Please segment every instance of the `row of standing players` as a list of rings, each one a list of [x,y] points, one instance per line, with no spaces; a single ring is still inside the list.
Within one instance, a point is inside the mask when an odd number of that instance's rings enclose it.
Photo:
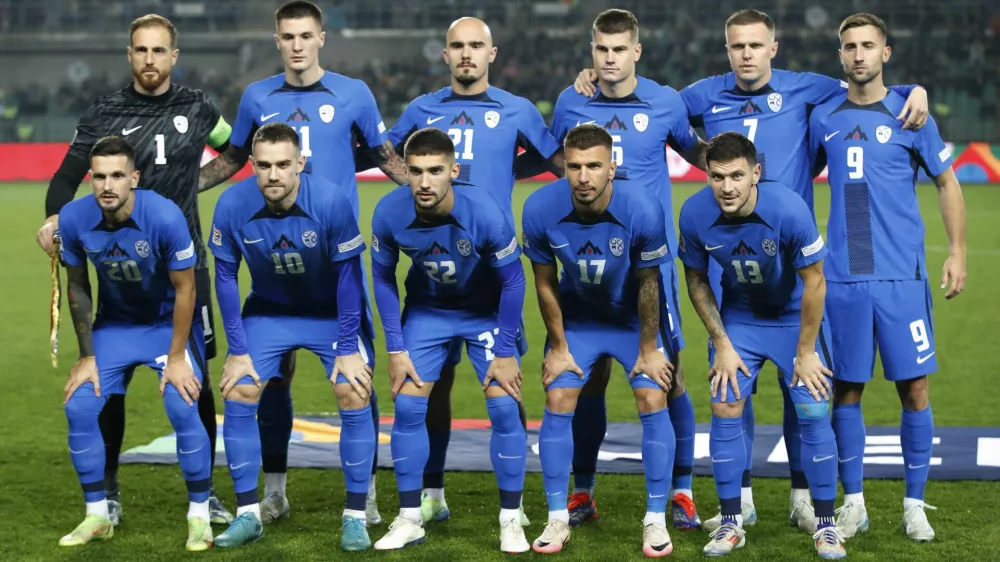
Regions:
[[[731,25],[727,24],[727,39],[732,56],[735,46],[743,45],[743,51],[734,53],[736,59],[742,58],[743,62],[763,62],[767,65],[757,65],[758,70],[763,66],[767,66],[761,77],[767,78],[755,90],[752,83],[741,79],[741,72],[706,80],[684,90],[680,96],[668,88],[663,88],[634,76],[634,59],[638,54],[637,35],[629,32],[626,26],[625,32],[613,33],[601,32],[602,17],[606,28],[609,20],[614,22],[615,17],[622,18],[622,12],[602,14],[595,23],[595,66],[598,70],[598,84],[601,88],[601,92],[590,98],[575,95],[570,90],[563,94],[557,107],[556,119],[552,131],[561,137],[573,122],[594,121],[606,122],[606,127],[614,133],[611,153],[614,161],[619,165],[616,174],[616,181],[619,185],[640,184],[651,186],[655,190],[661,190],[668,184],[669,176],[665,173],[666,165],[662,158],[662,150],[667,142],[689,149],[693,146],[684,146],[685,138],[689,139],[693,137],[703,152],[703,147],[691,131],[687,121],[697,121],[696,114],[701,116],[701,124],[710,135],[727,127],[738,128],[741,124],[748,137],[758,145],[760,163],[766,168],[764,172],[764,181],[783,176],[782,171],[790,173],[790,169],[802,174],[805,166],[815,161],[810,158],[804,159],[807,164],[803,164],[802,155],[810,156],[802,145],[804,139],[812,139],[818,150],[820,144],[818,140],[821,136],[826,138],[825,144],[831,141],[837,142],[837,133],[843,134],[843,141],[851,140],[868,143],[868,137],[874,137],[878,144],[864,145],[850,149],[840,156],[849,167],[849,179],[866,178],[879,173],[870,167],[864,166],[864,149],[869,149],[868,158],[869,164],[873,163],[871,159],[880,157],[876,149],[887,148],[913,149],[914,145],[911,141],[909,145],[906,135],[913,134],[903,130],[892,117],[904,105],[902,98],[890,92],[883,100],[875,96],[870,101],[879,102],[874,105],[878,111],[868,111],[873,116],[880,118],[885,122],[877,126],[860,120],[844,130],[848,133],[842,133],[838,130],[830,134],[824,131],[816,132],[809,136],[805,130],[792,131],[787,126],[797,118],[804,120],[805,112],[804,108],[813,97],[825,86],[827,90],[821,94],[823,99],[829,98],[831,103],[843,102],[843,99],[837,99],[838,94],[842,98],[842,90],[837,82],[812,75],[804,75],[770,70],[767,49],[760,61],[754,60],[759,54],[755,49],[756,42],[746,39],[747,35],[759,34],[766,39],[773,28],[773,23],[769,28],[767,20],[746,23],[730,18]],[[525,101],[488,86],[485,69],[494,55],[487,27],[476,20],[466,19],[456,23],[449,31],[449,39],[445,54],[446,59],[451,63],[453,74],[452,88],[447,88],[437,93],[419,98],[408,109],[403,118],[390,134],[390,138],[394,136],[403,138],[414,129],[424,126],[434,126],[438,121],[443,121],[439,126],[446,130],[455,145],[456,156],[462,164],[461,168],[466,175],[457,179],[467,181],[475,185],[500,192],[501,196],[497,198],[498,202],[508,216],[513,215],[510,211],[510,187],[506,186],[506,194],[503,195],[503,186],[494,186],[490,181],[483,181],[483,178],[509,177],[512,183],[514,173],[508,168],[506,174],[490,174],[489,166],[510,165],[511,144],[518,144],[543,157],[558,153],[558,143],[546,145],[544,140],[533,140],[540,138],[544,139],[547,135],[540,135],[533,123],[540,123],[541,131],[547,133],[539,116],[535,122],[536,113]],[[363,129],[365,123],[374,125],[378,133],[370,132],[365,134],[368,145],[383,148],[386,144],[381,142],[384,138],[381,122],[377,117],[373,120],[369,117],[358,115],[351,119],[350,106],[344,107],[337,105],[336,114],[332,108],[324,110],[325,102],[338,100],[343,101],[365,99],[364,96],[348,96],[343,94],[353,85],[357,88],[357,82],[348,80],[331,73],[325,73],[316,65],[314,69],[308,65],[304,71],[318,70],[319,79],[304,89],[298,89],[287,83],[292,75],[302,78],[301,73],[295,75],[296,68],[290,68],[283,80],[277,77],[252,86],[248,90],[244,97],[240,112],[241,120],[237,122],[236,127],[230,139],[247,138],[250,131],[273,115],[283,115],[282,111],[288,112],[290,121],[295,111],[301,114],[309,121],[309,114],[320,116],[320,120],[328,124],[332,121],[343,118],[346,110],[348,125],[353,129]],[[933,370],[933,357],[927,353],[933,353],[933,333],[930,328],[929,309],[925,316],[910,324],[907,332],[921,354],[917,359],[917,365]],[[321,129],[318,122],[310,121],[309,131],[297,122],[297,131],[302,143],[302,153],[307,156],[307,166],[313,165],[312,175],[323,174],[323,170],[317,168],[325,163],[340,161],[333,158],[312,160],[307,153],[320,146],[326,147],[325,139],[319,135]],[[677,465],[681,470],[675,470],[674,486],[675,492],[690,490],[690,461],[682,460],[683,455],[681,450],[686,446],[684,437],[677,438]],[[283,27],[307,28],[318,23],[313,17],[278,20],[279,37],[284,37]],[[685,409],[676,405],[683,404],[672,396],[670,403],[670,417],[674,419],[674,427],[687,432],[689,425],[693,434],[693,411],[690,424],[684,423],[683,415],[675,415],[676,411]],[[400,177],[401,166],[392,167],[392,155],[387,156],[385,150],[375,150],[374,155],[380,158],[379,163],[388,168],[392,177],[398,181],[405,178]],[[932,143],[927,141],[924,152],[918,152],[923,162],[935,164],[935,158],[942,163],[946,163],[946,156],[943,152],[931,154],[928,150]],[[867,258],[869,268],[874,269],[875,261],[881,264],[892,259],[891,252],[880,251],[876,242],[874,251],[880,257],[876,261],[870,250]],[[903,430],[904,444],[906,444],[907,412],[924,413],[929,417],[930,412],[925,403],[925,408],[914,407],[904,410]],[[747,263],[747,271],[735,271],[738,278],[743,277],[752,284],[760,273]],[[869,318],[874,314],[877,322],[880,316],[884,318],[888,315],[879,309],[879,303],[869,297]],[[674,498],[675,503],[674,518],[676,524],[679,513],[683,517],[693,514],[694,510],[685,510],[683,504],[678,507],[678,499],[684,500],[675,493]],[[870,67],[862,69],[879,77],[879,86],[881,86],[880,74],[881,64],[879,60],[865,61]],[[850,268],[844,270],[854,274],[857,267],[864,268],[865,256],[852,256]],[[912,279],[914,269],[920,279],[926,279],[926,275],[920,276],[920,268],[923,258],[921,249],[918,259],[918,267],[908,269],[906,279]],[[764,247],[759,249],[746,248],[742,251],[757,254],[763,251],[765,255],[770,255],[769,248],[773,251],[773,246],[763,241]],[[491,158],[490,148],[501,152],[497,146],[504,148],[502,152],[507,155],[505,165],[501,158]],[[786,143],[798,149],[793,151],[771,150],[770,142],[782,147]],[[299,39],[309,34],[305,32],[300,32],[293,29],[289,32],[293,38],[292,43],[299,43]],[[802,183],[783,182],[808,193],[807,201],[811,202],[811,189],[802,190]],[[307,55],[289,63],[289,67],[293,67],[296,62],[301,63],[304,58],[306,63],[316,62],[314,57],[311,61]],[[679,378],[675,376],[674,394],[683,397],[685,393],[677,393],[675,389],[684,387]],[[440,269],[431,279],[439,279],[443,282],[448,272]],[[863,502],[859,504],[861,509],[846,510],[851,505],[857,506],[857,502],[848,502],[844,511],[863,512]],[[591,274],[584,269],[580,271],[595,281],[599,272],[595,269]],[[739,114],[743,119],[725,121],[727,111],[734,116]],[[964,279],[964,255],[962,255],[960,265],[949,259],[952,266],[961,265],[962,276]],[[438,502],[438,506],[444,506],[443,497],[439,499],[428,493],[430,499]],[[682,478],[687,478],[688,483],[685,489],[683,483],[678,486],[677,474]],[[852,189],[858,189],[857,183],[865,184],[864,189],[868,190],[868,182],[847,182],[852,184]],[[824,127],[825,123],[818,122],[814,111],[813,127]],[[722,516],[726,515],[726,500],[732,497],[720,494],[724,499]],[[932,126],[927,129],[929,131],[928,138],[936,137],[936,131]],[[908,499],[918,499],[922,505],[922,484],[919,498],[910,497],[908,485]],[[958,240],[953,235],[952,242],[957,246],[959,242],[964,246],[964,240]],[[857,486],[860,493],[860,466],[857,472]],[[670,220],[673,213],[665,208],[666,220]],[[751,519],[743,509],[744,522],[750,523]],[[478,88],[480,92],[467,95],[470,91],[469,87]],[[669,228],[665,230],[669,240],[673,234],[673,229]],[[833,237],[836,221],[831,221],[831,237]],[[143,157],[140,153],[137,164],[141,170]],[[831,181],[835,182],[834,167],[831,165]],[[592,494],[588,494],[587,500],[593,509]],[[331,139],[329,143],[331,150],[338,144]],[[669,204],[670,197],[660,197],[661,201]],[[759,111],[766,104],[771,113]],[[767,129],[770,123],[777,130],[772,133]],[[864,299],[850,298],[851,302],[864,302]],[[859,412],[851,422],[860,422]],[[836,196],[834,202],[834,213],[838,212]],[[768,161],[764,161],[764,152],[771,155]],[[834,330],[834,347],[836,347],[837,330]],[[868,25],[861,28],[869,27],[878,31],[878,26]],[[846,111],[838,111],[838,116],[851,113]],[[854,335],[861,339],[865,336],[864,332]],[[740,71],[753,64],[740,65]],[[518,123],[518,114],[523,116],[521,121],[527,124]],[[789,157],[789,162],[780,162],[783,157]],[[356,210],[357,201],[355,192],[353,201]],[[880,345],[886,346],[880,333]],[[850,73],[847,62],[845,58],[845,70]],[[137,89],[142,77],[137,75]],[[861,517],[858,517],[857,527],[861,527]],[[683,474],[684,468],[685,461],[687,465],[687,474]],[[834,412],[834,420],[838,421],[838,413]],[[763,40],[764,46],[774,43]],[[135,44],[137,34],[133,34],[133,44]],[[397,417],[401,406],[397,402]],[[909,463],[909,465],[919,467],[919,463]],[[755,118],[745,117],[754,112]],[[860,495],[855,492],[850,494],[856,498]],[[908,483],[911,479],[909,470],[907,474]],[[738,462],[731,462],[731,466],[738,466]],[[788,121],[777,121],[788,116]],[[175,119],[174,124],[178,131],[180,130]],[[655,150],[660,154],[658,163]],[[752,13],[748,16],[744,12],[744,17],[754,17]],[[904,269],[900,263],[896,270]],[[677,329],[679,327],[679,318],[676,318]],[[582,471],[577,471],[578,481]],[[243,144],[246,149],[248,142],[244,140]],[[211,183],[210,176],[204,183]],[[225,157],[216,161],[228,161]],[[922,239],[922,231],[916,239]],[[914,376],[911,368],[908,376]],[[808,506],[808,494],[804,503]],[[619,48],[619,44],[624,44],[624,49]],[[283,107],[275,104],[290,104]],[[870,377],[870,362],[867,367]],[[107,129],[111,131],[115,131],[117,127]],[[474,135],[478,135],[478,140],[474,141]],[[758,131],[758,125],[765,128]],[[602,72],[611,76],[601,76]],[[256,117],[258,111],[260,111],[260,118]],[[155,143],[163,143],[158,138]],[[235,142],[230,142],[230,146],[235,146]],[[211,176],[211,166],[207,175]],[[951,226],[948,234],[953,234]],[[308,109],[301,110],[305,104]],[[201,177],[206,178],[204,170]],[[935,179],[942,175],[936,173]],[[573,102],[579,107],[574,109]],[[927,154],[934,157],[922,157]],[[806,175],[806,184],[810,183]],[[946,212],[946,225],[948,222],[948,217]],[[852,408],[840,408],[846,411]],[[599,446],[600,436],[596,440]],[[591,514],[596,514],[596,510],[592,510]],[[567,529],[565,538],[569,538]],[[162,133],[155,136],[162,138]],[[613,253],[615,248],[608,248]],[[867,279],[872,279],[869,272]],[[573,499],[580,499],[579,494]],[[688,136],[683,133],[686,128]],[[295,106],[294,111],[288,108]],[[630,121],[633,127],[627,126]],[[560,123],[563,123],[560,134]],[[845,479],[845,490],[848,483]],[[562,511],[556,508],[555,513]],[[723,516],[720,522],[726,521]],[[614,80],[623,76],[622,80]],[[267,94],[283,94],[271,96]],[[287,510],[287,502],[283,505]],[[175,93],[172,88],[169,93]],[[919,92],[913,95],[919,97]],[[686,399],[688,405],[691,399]],[[923,478],[926,480],[926,470]],[[279,47],[283,44],[279,40]],[[74,141],[75,147],[79,143]],[[915,208],[915,201],[911,207]],[[926,288],[926,281],[922,284]],[[869,328],[868,335],[872,335]],[[720,529],[727,525],[720,525]],[[617,114],[624,113],[623,117]],[[804,128],[801,124],[798,129]],[[460,94],[462,90],[466,95]],[[861,429],[863,436],[863,423]],[[900,369],[905,366],[900,364]],[[630,54],[633,60],[629,60]],[[619,96],[613,94],[625,94]],[[486,157],[481,156],[485,152]],[[508,183],[506,179],[502,183]],[[684,252],[680,252],[683,258]],[[913,290],[907,288],[901,290]],[[790,177],[795,178],[793,173]],[[645,171],[647,176],[643,177]],[[773,245],[774,240],[770,239]],[[919,481],[918,477],[913,478]],[[476,57],[486,57],[481,59]],[[790,134],[793,138],[788,138]]]

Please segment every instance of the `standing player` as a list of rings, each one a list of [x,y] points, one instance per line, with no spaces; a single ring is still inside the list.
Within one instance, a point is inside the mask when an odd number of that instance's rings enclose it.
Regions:
[[[562,162],[559,144],[551,135],[540,113],[530,101],[489,85],[489,68],[497,53],[489,27],[481,20],[469,17],[456,20],[448,29],[443,57],[451,72],[451,86],[413,99],[389,133],[389,140],[400,150],[410,135],[421,128],[432,127],[446,132],[455,145],[455,158],[460,164],[460,172],[454,183],[471,185],[485,190],[494,198],[512,227],[516,224],[512,207],[512,198],[515,175],[522,175],[515,168],[514,154],[521,148],[531,161],[549,160],[549,167],[561,174]],[[427,425],[430,442],[430,453],[424,475],[421,509],[424,522],[447,520],[451,515],[444,496],[444,468],[451,427],[450,395],[455,375],[455,367],[461,360],[461,341],[455,341],[429,399]],[[526,527],[529,523],[522,510],[521,521]],[[518,168],[528,160],[517,159]],[[518,352],[522,355],[528,350],[523,346]],[[523,421],[523,406],[519,404]]]
[[[400,499],[400,514],[391,525],[388,533],[374,545],[377,550],[391,550],[422,542],[425,534],[420,513],[422,476],[429,453],[429,440],[426,425],[428,400],[453,341],[463,341],[484,390],[492,431],[489,455],[496,473],[500,503],[500,549],[506,553],[521,553],[530,550],[519,519],[527,450],[526,434],[518,414],[522,379],[517,351],[525,283],[515,231],[489,193],[477,188],[451,185],[461,175],[461,165],[455,161],[453,140],[444,132],[432,128],[415,132],[404,145],[410,188],[398,187],[379,202],[373,215],[372,259],[376,301],[380,310],[389,358],[389,372],[396,413],[390,442]],[[395,272],[401,250],[413,261],[406,279],[406,307],[401,316]]]
[[[553,120],[553,133],[561,142],[570,129],[583,122],[596,122],[608,130],[613,141],[612,155],[616,165],[616,184],[649,190],[662,206],[670,256],[677,255],[670,176],[666,159],[666,145],[670,145],[694,163],[702,162],[704,145],[689,125],[685,105],[676,91],[635,74],[635,65],[642,53],[637,18],[628,11],[612,9],[601,13],[594,21],[592,51],[600,91],[592,98],[579,97],[570,87],[563,91],[556,104]],[[664,310],[660,314],[668,335],[664,342],[670,358],[676,366],[669,404],[670,415],[677,441],[676,464],[673,469],[673,524],[680,528],[699,528],[701,524],[693,499],[692,484],[695,426],[694,409],[680,369],[680,352],[683,348],[676,267],[672,258],[662,262]],[[597,517],[597,508],[593,498],[598,455],[607,427],[605,394],[610,375],[610,362],[603,359],[581,392],[578,415],[572,419],[576,450],[573,465],[575,486],[570,501],[571,525],[575,526]]]
[[[59,230],[58,213],[71,200],[89,168],[88,155],[97,140],[108,135],[121,135],[137,149],[135,164],[140,174],[142,188],[156,192],[177,204],[185,215],[189,234],[195,244],[197,256],[195,275],[206,349],[205,386],[199,397],[199,414],[211,441],[212,467],[215,459],[216,425],[214,395],[209,379],[208,361],[216,356],[211,295],[211,281],[202,237],[197,198],[197,176],[205,144],[222,151],[227,145],[231,128],[212,101],[204,92],[172,84],[170,75],[178,59],[177,30],[171,22],[161,16],[150,14],[137,19],[131,23],[128,54],[134,82],[122,90],[95,100],[80,121],[66,157],[50,183],[46,197],[46,220],[37,237],[38,244],[47,252],[51,251],[53,233]],[[105,480],[111,519],[116,526],[123,515],[117,475],[125,425],[124,393],[111,395],[99,418],[106,452]],[[212,523],[223,524],[233,519],[213,493],[210,498]],[[124,385],[128,385],[132,373],[127,373]]]
[[[951,252],[943,267],[942,288],[951,283],[945,298],[953,298],[963,290],[966,279],[966,227],[963,194],[951,166],[950,151],[943,142],[933,119],[920,132],[904,131],[893,117],[905,103],[902,97],[883,86],[882,67],[890,58],[885,22],[876,16],[864,13],[849,16],[840,26],[841,59],[849,84],[847,94],[816,108],[810,120],[810,138],[819,160],[828,162],[831,191],[831,209],[828,230],[830,256],[826,268],[834,353],[838,357],[833,418],[840,454],[840,476],[846,500],[836,524],[847,538],[868,528],[869,522],[862,493],[865,428],[860,407],[864,386],[871,378],[877,347],[887,379],[894,382],[903,407],[900,430],[906,487],[903,505],[903,530],[913,541],[930,541],[936,536],[925,515],[924,491],[928,477],[933,436],[933,418],[929,400],[928,375],[936,370],[932,304],[924,247],[924,228],[916,194],[917,167],[922,168],[937,186],[939,203]]]
[[[325,180],[347,191],[357,220],[359,208],[354,162],[358,143],[396,184],[405,183],[405,169],[392,144],[386,138],[384,125],[372,93],[363,81],[324,70],[320,64],[319,53],[325,42],[321,10],[313,2],[294,0],[283,4],[275,13],[276,32],[274,37],[285,66],[284,72],[249,85],[242,96],[229,148],[201,169],[199,189],[206,190],[228,179],[243,167],[249,156],[254,131],[267,123],[282,122],[295,128],[301,142],[301,155],[306,158],[305,173]],[[293,424],[293,411],[290,387],[294,372],[294,352],[289,352],[282,363],[281,372],[264,390],[261,397],[259,416],[265,478],[265,497],[260,507],[264,524],[286,515],[290,509],[286,496],[288,446]],[[381,522],[377,509],[373,477],[368,503],[369,525]],[[376,433],[378,425],[377,398],[373,395],[371,404]]]
[[[676,441],[667,406],[673,368],[664,351],[661,321],[661,266],[670,258],[662,210],[654,197],[640,190],[622,188],[611,181],[616,175],[612,136],[600,125],[584,124],[567,133],[564,143],[567,178],[538,189],[526,201],[522,219],[525,252],[532,262],[539,304],[548,335],[543,366],[543,384],[546,388],[546,408],[539,437],[539,450],[549,511],[547,526],[533,544],[534,551],[547,554],[561,551],[571,538],[567,491],[575,441],[572,429],[578,398],[596,360],[610,356],[623,366],[633,389],[642,426],[642,460],[646,479],[647,509],[643,522],[643,553],[648,557],[668,556],[674,549],[664,520]],[[559,261],[562,267],[562,281],[558,280]]]
[[[105,137],[92,144],[89,167],[94,195],[67,203],[60,212],[62,260],[67,269],[67,290],[81,357],[71,369],[65,388],[65,411],[69,426],[69,452],[84,492],[87,516],[81,524],[58,542],[62,546],[80,546],[94,539],[109,540],[115,532],[105,489],[105,451],[98,418],[109,397],[126,393],[127,378],[142,364],[157,371],[166,412],[177,437],[177,455],[189,495],[187,550],[202,551],[212,547],[209,509],[211,458],[209,437],[198,416],[198,396],[202,386],[204,342],[200,315],[196,311],[195,275],[196,253],[184,216],[175,204],[153,192],[135,189],[140,177],[132,147],[122,137]],[[91,261],[97,272],[99,309],[92,324],[93,305],[86,261]]]
[[[801,455],[810,460],[804,464],[817,510],[815,548],[822,559],[846,558],[842,537],[834,525],[837,472],[837,446],[829,415],[829,392],[832,388],[828,335],[823,309],[826,290],[822,260],[827,252],[809,208],[792,190],[774,182],[765,190],[757,190],[761,172],[753,143],[739,133],[724,133],[711,140],[706,154],[709,184],[686,201],[680,213],[680,257],[684,264],[689,296],[711,339],[712,425],[710,435],[710,449],[716,486],[722,509],[722,522],[703,551],[708,556],[722,556],[746,544],[741,505],[740,478],[747,456],[741,419],[744,399],[749,397],[765,360],[775,364],[791,392],[802,433]],[[710,259],[722,267],[724,291],[719,305],[707,277]]]
[[[730,16],[725,24],[726,46],[732,73],[706,78],[681,90],[692,126],[703,128],[709,138],[728,131],[741,133],[755,143],[762,169],[762,186],[776,182],[795,190],[813,208],[812,164],[807,142],[808,116],[811,108],[843,92],[843,81],[819,75],[772,69],[771,62],[777,52],[774,21],[766,14],[756,10],[741,10]],[[784,400],[783,433],[791,472],[790,523],[806,531],[813,531],[814,512],[810,503],[809,490],[799,455],[801,436],[793,404],[783,379],[778,377]],[[749,396],[744,405],[744,435],[749,453],[742,479],[742,497],[744,520],[747,526],[755,524],[757,517],[752,495],[751,475],[754,423],[752,401]],[[927,119],[927,96],[923,88],[905,86],[894,89],[909,97],[898,118],[907,118],[904,127],[920,128]],[[575,85],[578,91],[593,95],[596,72],[588,69],[582,72]],[[721,295],[721,268],[709,261],[709,274],[714,294]],[[722,516],[717,515],[703,523],[708,531],[719,527]]]
[[[228,530],[216,538],[216,546],[234,547],[259,538],[263,532],[257,489],[261,450],[256,414],[262,384],[280,375],[279,366],[283,354],[300,347],[320,355],[337,398],[342,424],[340,450],[347,489],[347,505],[343,514],[341,549],[364,550],[371,546],[365,523],[365,508],[376,441],[368,398],[373,354],[371,326],[363,316],[362,259],[364,244],[346,195],[337,187],[321,179],[301,173],[306,163],[294,128],[276,121],[256,130],[252,143],[254,178],[248,178],[225,191],[216,207],[210,246],[215,257],[217,295],[230,348],[221,379],[225,408],[224,439],[238,504],[238,516]],[[241,317],[237,276],[240,261],[245,257],[253,285]]]

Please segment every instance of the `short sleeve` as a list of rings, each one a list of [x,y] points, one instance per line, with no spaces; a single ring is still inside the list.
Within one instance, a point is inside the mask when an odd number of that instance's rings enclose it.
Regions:
[[[799,84],[806,104],[817,105],[824,103],[846,91],[847,85],[844,81],[826,76],[807,72],[799,73]]]
[[[703,114],[706,109],[707,103],[707,97],[705,93],[709,84],[708,77],[686,87],[679,92],[681,99],[684,103],[688,118],[691,124],[701,125],[703,120]]]
[[[365,145],[371,148],[379,147],[387,141],[386,129],[378,108],[375,98],[368,86],[360,80],[355,82],[357,86],[357,94],[355,98],[360,105],[355,124],[361,133]]]
[[[664,104],[667,110],[667,115],[670,125],[668,142],[677,152],[685,152],[697,146],[699,139],[688,118],[686,105],[678,93],[668,88],[668,94]]]
[[[919,156],[921,165],[929,176],[933,178],[943,174],[953,163],[952,150],[947,147],[940,135],[936,122],[933,117],[929,117],[924,127],[914,133],[914,149]]]
[[[633,208],[636,215],[632,223],[630,256],[633,268],[642,268],[655,267],[668,262],[670,258],[662,209],[657,205],[636,204]]]
[[[327,205],[327,214],[328,218],[325,222],[326,233],[331,262],[340,262],[362,254],[366,246],[350,204],[345,200]]]
[[[373,261],[384,266],[395,267],[399,259],[399,250],[394,238],[390,224],[388,202],[384,199],[377,205],[373,214],[372,221],[371,257]]]
[[[398,154],[403,155],[403,146],[413,132],[419,129],[415,117],[419,110],[415,102],[411,102],[406,108],[403,113],[393,126],[388,133],[388,139],[396,149]]]
[[[522,214],[522,234],[524,254],[533,262],[544,264],[554,264],[556,260],[549,243],[545,229],[542,210],[538,208],[536,198],[529,197],[526,202]]]
[[[535,151],[544,158],[549,158],[559,150],[560,144],[553,136],[537,108],[525,99],[518,113],[518,141],[521,147],[528,151]]]
[[[809,151],[812,161],[817,162],[825,160],[825,150],[821,140],[826,136],[822,128],[822,111],[812,111],[809,120]]]
[[[59,233],[61,242],[60,255],[61,261],[66,265],[72,267],[80,267],[86,265],[87,257],[81,240],[80,240],[71,216],[67,211],[69,206],[64,206],[60,213],[59,220],[60,228]]]
[[[819,233],[812,214],[806,204],[797,196],[791,193],[783,206],[789,215],[782,223],[781,234],[782,238],[781,243],[785,251],[793,255],[793,266],[798,270],[809,266],[825,258],[827,251],[823,238]]]
[[[195,266],[197,259],[194,244],[190,236],[185,217],[179,208],[167,200],[163,206],[164,210],[159,214],[165,223],[160,233],[158,243],[161,257],[166,257],[169,270],[176,271],[188,269]]]
[[[240,263],[242,254],[238,245],[236,229],[231,228],[228,218],[226,200],[228,194],[224,194],[223,198],[217,203],[214,213],[210,240],[208,246],[213,255],[217,259],[233,263]]]
[[[679,232],[678,255],[683,264],[689,268],[701,271],[708,271],[709,256],[703,245],[697,228],[698,220],[693,202],[690,200],[682,206],[679,218]]]
[[[516,238],[516,234],[513,228],[496,205],[483,205],[477,211],[484,214],[483,227],[480,231],[480,238],[477,242],[477,246],[481,248],[483,254],[489,253],[491,267],[500,268],[519,259],[521,254],[521,250]]]
[[[244,92],[241,98],[235,122],[234,122],[230,138],[230,144],[238,148],[244,148],[248,146],[252,136],[257,128],[256,119],[258,107],[257,101],[252,87],[248,87]]]
[[[69,148],[69,154],[89,164],[89,155],[94,144],[105,135],[106,128],[104,124],[106,120],[102,118],[101,101],[99,98],[93,102],[78,122],[74,135]]]
[[[551,133],[553,137],[557,142],[562,143],[566,136],[570,128],[566,118],[568,102],[567,97],[570,95],[577,95],[574,93],[564,92],[558,99],[555,105],[553,112]]]

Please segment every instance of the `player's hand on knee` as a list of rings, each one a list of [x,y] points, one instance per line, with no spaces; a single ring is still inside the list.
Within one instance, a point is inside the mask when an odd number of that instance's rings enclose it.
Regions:
[[[579,73],[574,85],[574,90],[579,94],[589,97],[593,97],[597,91],[595,83],[598,78],[596,71],[592,68],[586,68]]]
[[[229,355],[226,360],[223,367],[221,380],[219,384],[221,393],[224,399],[227,399],[232,390],[245,375],[251,377],[255,386],[260,389],[260,381],[258,373],[255,370],[251,357],[247,354],[240,355]]]
[[[364,400],[368,400],[371,393],[371,386],[372,370],[361,356],[360,352],[356,352],[352,354],[337,356],[330,377],[331,384],[336,385],[337,377],[342,376],[348,381],[356,395]]]
[[[964,256],[951,254],[947,259],[943,267],[943,274],[941,288],[944,289],[950,282],[950,286],[945,296],[946,299],[950,299],[956,296],[962,292],[966,283],[967,273],[966,260]]]
[[[929,105],[928,96],[926,90],[918,87],[911,92],[896,120],[905,120],[902,129],[920,130],[926,123],[929,115]]]
[[[100,397],[100,385],[95,356],[86,356],[79,359],[71,368],[67,382],[64,386],[64,405],[66,404],[79,387],[87,382],[91,382],[94,387],[95,395]]]
[[[394,400],[408,378],[419,388],[422,388],[424,384],[420,378],[407,352],[389,353],[388,365],[391,395]]]
[[[640,353],[629,376],[630,381],[635,377],[639,375],[644,375],[652,380],[665,392],[669,392],[672,385],[673,366],[664,353],[658,350],[650,352]]]
[[[728,342],[722,345],[715,345],[715,360],[709,375],[712,387],[712,398],[718,397],[721,389],[721,401],[726,402],[728,394],[728,388],[731,387],[737,400],[742,400],[740,391],[739,376],[741,372],[747,377],[751,377],[749,370],[734,348]]]
[[[177,390],[182,399],[190,406],[193,406],[198,399],[201,387],[201,383],[194,374],[192,366],[187,361],[184,356],[178,359],[168,358],[167,363],[163,370],[160,385],[160,391],[161,397],[164,395],[167,384],[172,384]]]
[[[46,219],[42,226],[36,234],[36,242],[42,250],[52,256],[54,235],[58,230],[58,215],[52,215]]]
[[[585,374],[582,369],[578,366],[568,348],[560,349],[553,347],[546,352],[542,367],[543,379],[542,378],[543,386],[547,388],[556,378],[565,373],[570,372],[577,374],[580,378],[584,378]]]
[[[791,387],[795,387],[800,382],[805,386],[813,397],[818,401],[827,401],[832,390],[831,378],[833,373],[821,363],[818,353],[814,352],[803,355],[798,355],[794,361],[794,369]]]
[[[495,357],[490,364],[483,382],[482,388],[484,392],[488,389],[492,381],[496,380],[502,389],[517,400],[521,401],[521,371],[517,359],[513,356],[509,357]]]

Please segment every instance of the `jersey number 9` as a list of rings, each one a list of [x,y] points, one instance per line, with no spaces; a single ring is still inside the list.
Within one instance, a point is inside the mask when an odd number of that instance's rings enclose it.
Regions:
[[[299,253],[293,252],[282,254],[276,252],[271,255],[275,266],[275,273],[279,275],[291,274],[298,275],[304,273],[304,267],[302,259]]]
[[[849,171],[849,179],[861,179],[864,175],[863,166],[864,162],[863,149],[861,146],[852,146],[847,148],[846,158]]]

